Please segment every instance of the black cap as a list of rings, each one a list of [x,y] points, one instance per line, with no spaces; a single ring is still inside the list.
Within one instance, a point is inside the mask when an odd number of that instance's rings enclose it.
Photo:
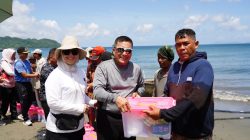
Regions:
[[[112,59],[112,53],[107,51],[106,51],[102,53],[100,57],[101,60],[104,61],[111,59]]]
[[[29,53],[29,52],[28,48],[24,47],[20,47],[17,49],[17,53]]]

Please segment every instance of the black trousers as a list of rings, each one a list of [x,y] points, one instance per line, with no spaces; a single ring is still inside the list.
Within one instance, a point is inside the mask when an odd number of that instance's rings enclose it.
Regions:
[[[1,111],[3,116],[5,116],[7,112],[9,106],[10,106],[11,118],[15,119],[17,117],[17,113],[16,104],[17,96],[15,87],[11,88],[0,87],[1,88],[0,92],[1,91],[2,100]]]
[[[97,123],[97,140],[136,140],[136,137],[125,138],[124,136],[123,127],[122,118],[121,114],[116,114],[109,112],[106,111],[101,109],[97,109],[97,119],[96,117]]]
[[[41,103],[41,105],[44,111],[45,115],[45,119],[47,120],[47,116],[48,116],[50,110],[46,100],[40,101]]]
[[[27,121],[29,119],[28,115],[28,111],[30,107],[31,106],[33,101],[35,101],[35,96],[32,86],[30,82],[16,82],[16,89],[19,95],[19,97],[22,109],[22,114],[24,121]]]
[[[85,133],[85,132],[84,128],[80,130],[75,132],[67,133],[55,133],[48,130],[46,130],[46,140],[83,140],[83,136]]]

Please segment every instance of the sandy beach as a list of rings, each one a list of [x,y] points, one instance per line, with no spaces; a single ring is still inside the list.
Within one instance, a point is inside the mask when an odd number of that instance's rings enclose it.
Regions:
[[[250,132],[250,118],[249,120],[250,114],[233,113],[215,112],[215,127],[214,131],[213,140],[249,140]],[[0,139],[3,140],[36,140],[38,132],[45,129],[45,124],[40,122],[35,122],[34,121],[33,126],[24,126],[20,120],[16,120],[8,122],[7,126],[0,126]],[[137,140],[159,140],[156,138],[137,138]],[[243,119],[239,119],[240,116]]]

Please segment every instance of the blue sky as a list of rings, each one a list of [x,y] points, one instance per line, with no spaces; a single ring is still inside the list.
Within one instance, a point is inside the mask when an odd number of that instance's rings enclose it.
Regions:
[[[195,30],[197,34],[197,38],[201,44],[228,43],[243,43],[250,42],[250,0],[66,0],[14,0],[13,5],[13,16],[0,24],[0,36],[7,36],[25,38],[37,38],[35,39],[47,38],[57,40],[59,43],[65,35],[72,35],[76,36],[83,47],[100,45],[107,46],[111,46],[115,38],[120,35],[126,35],[132,38],[135,45],[157,45],[174,44],[174,36],[177,31],[182,28],[191,28]]]

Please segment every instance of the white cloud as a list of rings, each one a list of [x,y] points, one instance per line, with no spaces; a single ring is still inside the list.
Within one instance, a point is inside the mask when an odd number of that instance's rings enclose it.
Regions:
[[[46,27],[59,30],[60,28],[57,22],[53,20],[41,20],[40,23]]]
[[[197,15],[199,16],[189,16],[184,22],[185,25],[183,26],[190,28],[195,28],[199,26],[205,21],[209,18],[208,17],[207,15],[203,16],[201,15]]]
[[[25,38],[35,38],[39,39],[44,38],[54,39],[55,40],[60,41],[62,37],[66,34],[76,35],[76,36],[80,37],[89,38],[99,36],[107,36],[111,34],[112,33],[108,30],[104,29],[100,29],[99,25],[95,23],[91,23],[87,25],[81,23],[77,23],[75,26],[71,27],[64,28],[64,30],[61,28],[57,21],[50,19],[38,19],[35,17],[30,15],[30,14],[34,8],[30,3],[30,5],[22,3],[20,2],[22,1],[15,0],[13,3],[13,16],[0,24],[0,36],[7,36]]]
[[[137,26],[136,30],[137,32],[146,33],[150,32],[153,28],[153,24],[145,24]]]
[[[217,16],[212,17],[212,20],[217,23],[218,23],[219,26],[227,28],[241,31],[244,30],[248,29],[248,26],[246,25],[242,25],[240,21],[240,18],[236,17],[230,16],[217,15]]]
[[[31,11],[32,7],[33,6],[29,5],[23,4],[16,0],[14,1],[13,2],[13,11],[14,15],[22,15],[27,14]]]
[[[83,39],[90,38],[98,36],[105,36],[110,35],[110,31],[109,30],[101,29],[100,29],[99,25],[95,23],[91,23],[88,25],[83,24],[81,23],[77,23],[76,25],[68,30],[68,34],[70,34],[76,36],[80,38],[85,38]]]
[[[40,20],[30,15],[30,14],[32,10],[32,5],[28,5],[24,4],[19,1],[14,1],[13,4],[13,16],[0,24],[0,36],[8,36],[24,38],[35,38],[39,39],[44,38],[57,39],[59,38],[58,33],[61,31],[60,27],[56,21],[52,20],[46,20],[44,19]]]
[[[90,25],[86,25],[79,23],[78,22],[75,26],[70,29],[69,28],[68,34],[70,34],[80,37],[85,37],[96,36],[99,32],[98,33],[99,26],[97,24],[93,23],[89,24]]]

